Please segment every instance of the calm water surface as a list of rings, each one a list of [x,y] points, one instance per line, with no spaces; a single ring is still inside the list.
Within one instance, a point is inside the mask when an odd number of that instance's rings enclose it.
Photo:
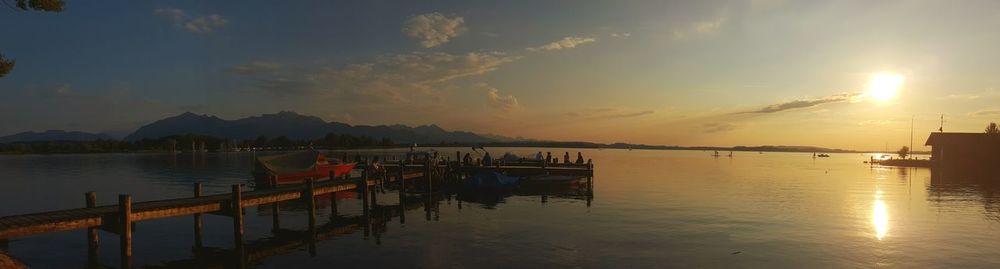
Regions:
[[[339,200],[339,216],[331,219],[329,207],[319,210],[322,239],[317,244],[314,258],[298,235],[272,235],[269,208],[247,209],[246,232],[249,252],[262,253],[250,264],[256,268],[301,268],[362,265],[401,268],[521,268],[525,267],[630,268],[1000,268],[1000,186],[939,176],[928,169],[873,168],[861,162],[869,157],[861,154],[833,154],[831,158],[812,159],[810,154],[780,153],[736,153],[735,158],[714,158],[701,151],[585,150],[584,155],[596,163],[594,198],[590,204],[575,191],[478,197],[435,196],[430,211],[424,211],[425,198],[413,196],[407,207],[405,224],[400,224],[398,211],[388,210],[369,237],[350,217],[360,215],[360,200]],[[84,206],[84,191],[97,191],[99,204],[115,204],[118,193],[131,193],[135,201],[191,196],[193,182],[204,181],[207,193],[228,193],[230,184],[248,183],[252,154],[163,155],[106,154],[100,155],[0,156],[0,216]],[[216,266],[232,244],[232,225],[229,217],[205,215],[205,241],[217,254],[192,254],[193,235],[191,216],[139,222],[134,234],[134,257],[137,267],[170,268]],[[84,268],[88,262],[84,230],[11,239],[8,254],[35,268]],[[101,231],[100,263],[118,266],[117,235]],[[282,227],[300,231],[306,227],[305,212],[283,204]],[[379,197],[379,204],[394,206],[400,202],[392,191]],[[536,149],[493,149],[497,151],[511,150],[523,156],[533,155]],[[541,149],[560,157],[565,149]]]

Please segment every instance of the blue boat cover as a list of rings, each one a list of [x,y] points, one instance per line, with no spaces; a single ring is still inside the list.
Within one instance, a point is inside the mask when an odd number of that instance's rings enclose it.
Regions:
[[[497,172],[487,171],[482,171],[465,180],[465,187],[475,189],[492,189],[497,188],[499,189],[516,187],[520,180],[520,177],[508,176]]]

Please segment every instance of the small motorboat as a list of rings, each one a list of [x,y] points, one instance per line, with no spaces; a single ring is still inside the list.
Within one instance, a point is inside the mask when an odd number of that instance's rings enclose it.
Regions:
[[[468,189],[509,189],[516,188],[521,178],[519,177],[505,175],[498,172],[488,171],[482,171],[470,177],[466,178],[464,187]]]
[[[258,157],[253,172],[257,185],[269,186],[273,186],[285,184],[299,184],[304,182],[309,179],[320,181],[341,177],[350,173],[357,163],[345,163],[338,159],[334,158],[328,158],[316,150],[302,151],[279,155],[266,156]]]
[[[816,156],[819,157],[823,158],[830,157],[830,155],[826,154],[820,154]]]

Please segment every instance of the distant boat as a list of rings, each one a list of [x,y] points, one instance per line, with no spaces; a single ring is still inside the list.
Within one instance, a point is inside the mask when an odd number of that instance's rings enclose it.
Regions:
[[[826,154],[820,154],[818,155],[817,156],[817,157],[821,157],[825,158],[826,157],[830,157],[830,155]]]
[[[345,163],[338,159],[334,158],[328,158],[322,154],[315,150],[308,150],[279,155],[266,156],[258,157],[255,164],[253,174],[258,185],[269,186],[288,184],[296,184],[303,183],[310,178],[318,181],[325,180],[329,180],[332,172],[334,177],[340,177],[351,172],[357,163]]]

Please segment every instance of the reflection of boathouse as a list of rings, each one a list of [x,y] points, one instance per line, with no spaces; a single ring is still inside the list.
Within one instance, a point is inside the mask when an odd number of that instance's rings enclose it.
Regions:
[[[995,134],[977,133],[953,133],[935,132],[930,135],[925,144],[932,147],[932,159],[934,162],[934,167],[967,169],[972,170],[991,169],[1000,163],[1000,135]]]

